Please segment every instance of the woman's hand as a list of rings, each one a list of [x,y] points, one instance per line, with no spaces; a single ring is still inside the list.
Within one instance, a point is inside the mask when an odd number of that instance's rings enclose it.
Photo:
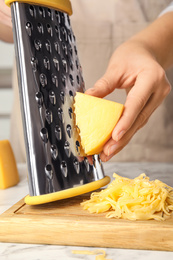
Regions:
[[[116,89],[125,89],[127,93],[127,96],[125,104],[125,108],[122,116],[112,132],[112,137],[106,144],[100,156],[102,161],[107,161],[122,149],[130,140],[137,131],[146,124],[151,115],[157,107],[161,104],[165,97],[169,94],[171,87],[166,77],[165,72],[152,53],[143,42],[138,41],[132,38],[132,39],[123,44],[118,48],[116,50],[112,56],[106,72],[102,78],[96,82],[93,88],[86,91],[85,93],[102,98],[114,91]]]
[[[11,14],[11,9],[7,6],[6,5],[4,2],[4,0],[0,0],[0,40],[2,40],[8,42],[13,42],[12,31]]]

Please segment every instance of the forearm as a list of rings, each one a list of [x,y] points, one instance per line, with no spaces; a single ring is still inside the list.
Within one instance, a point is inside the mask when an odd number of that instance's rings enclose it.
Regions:
[[[0,40],[1,40],[12,43],[13,41],[12,30],[11,15],[11,11],[9,7],[7,7],[4,1],[5,0],[0,0]]]
[[[12,29],[12,28],[8,26],[1,23],[0,24],[0,40],[11,43],[13,42]]]
[[[173,12],[168,12],[154,21],[154,22],[142,31],[130,39],[133,43],[136,42],[139,44],[143,45],[146,49],[148,49],[158,62],[164,69],[166,69],[172,65],[173,65]]]

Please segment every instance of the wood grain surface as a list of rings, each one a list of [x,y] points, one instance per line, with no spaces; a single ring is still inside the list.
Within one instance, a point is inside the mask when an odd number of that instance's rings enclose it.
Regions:
[[[87,211],[83,210],[80,204],[83,200],[89,198],[89,194],[38,206],[30,206],[25,204],[23,199],[14,205],[0,216],[0,242],[10,242],[25,243],[44,244],[67,245],[103,247],[126,248],[139,249],[160,250],[173,251],[173,215],[164,221],[157,221],[153,220],[143,221],[131,221],[119,219],[106,219],[104,214],[91,214]]]

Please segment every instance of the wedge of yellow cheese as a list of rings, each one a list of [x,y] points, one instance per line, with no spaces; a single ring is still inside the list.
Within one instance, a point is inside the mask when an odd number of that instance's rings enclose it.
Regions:
[[[74,105],[75,123],[79,130],[80,139],[81,145],[86,155],[99,154],[102,150],[105,143],[110,139],[112,132],[120,117],[124,109],[124,105],[115,102],[92,96],[82,93],[77,92],[74,101]]]
[[[0,140],[0,189],[5,189],[12,186],[16,185],[19,181],[19,176],[15,159],[12,148],[9,141],[7,140]]]

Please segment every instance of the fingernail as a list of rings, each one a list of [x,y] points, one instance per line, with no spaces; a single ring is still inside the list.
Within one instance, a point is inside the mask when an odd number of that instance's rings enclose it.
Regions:
[[[84,157],[77,156],[79,162],[82,162],[84,159]]]
[[[123,130],[118,134],[117,135],[115,138],[116,143],[117,142],[122,138],[125,133],[125,131]]]
[[[86,94],[91,93],[95,90],[92,88],[90,88],[85,91]]]
[[[108,156],[109,156],[116,151],[117,147],[117,144],[115,144],[111,146],[108,150]]]
[[[101,161],[104,162],[106,162],[112,158],[112,155],[108,156],[105,155],[101,157]]]

